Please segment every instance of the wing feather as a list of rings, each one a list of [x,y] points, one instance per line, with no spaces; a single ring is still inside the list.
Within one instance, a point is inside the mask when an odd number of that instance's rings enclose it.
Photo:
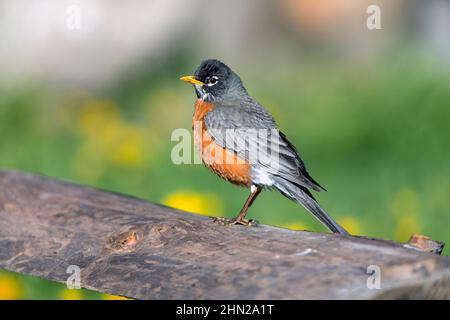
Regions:
[[[215,108],[205,116],[205,123],[206,129],[216,143],[229,150],[234,152],[241,158],[245,160],[271,176],[278,176],[300,186],[319,191],[323,189],[309,174],[295,147],[290,143],[283,133],[278,130],[275,122],[272,116],[268,111],[253,100],[246,100],[223,103],[218,102]]]

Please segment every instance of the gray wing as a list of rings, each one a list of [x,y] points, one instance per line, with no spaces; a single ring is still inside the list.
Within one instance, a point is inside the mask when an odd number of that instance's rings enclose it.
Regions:
[[[267,175],[280,177],[300,186],[313,189],[318,191],[322,188],[308,173],[303,162],[299,156],[295,148],[277,128],[276,124],[271,114],[263,107],[252,100],[251,101],[221,102],[217,103],[215,109],[207,114],[204,121],[207,131],[217,144],[237,154],[239,157],[252,164],[252,166]]]

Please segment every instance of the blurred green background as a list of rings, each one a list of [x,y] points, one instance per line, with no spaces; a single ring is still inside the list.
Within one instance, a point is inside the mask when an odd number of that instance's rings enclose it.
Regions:
[[[412,233],[420,233],[449,243],[450,147],[450,1],[357,1],[267,0],[259,1],[216,3],[201,1],[153,1],[132,1],[131,7],[117,1],[74,1],[81,13],[79,29],[70,24],[73,12],[72,2],[44,1],[44,11],[23,2],[1,1],[0,37],[5,40],[0,51],[0,168],[31,172],[132,195],[197,213],[218,216],[235,216],[249,192],[220,180],[201,165],[176,165],[171,162],[171,132],[177,128],[191,128],[194,98],[193,89],[177,80],[182,75],[192,73],[203,58],[220,58],[240,74],[249,92],[273,113],[280,127],[298,148],[312,176],[329,190],[316,195],[321,205],[354,234],[406,241]],[[113,299],[117,297],[81,290],[73,290],[36,278],[0,271],[0,299]],[[249,216],[262,223],[321,232],[327,231],[302,208],[276,193],[264,192],[251,208]],[[366,25],[368,4],[378,4],[381,9],[382,30],[369,30]]]

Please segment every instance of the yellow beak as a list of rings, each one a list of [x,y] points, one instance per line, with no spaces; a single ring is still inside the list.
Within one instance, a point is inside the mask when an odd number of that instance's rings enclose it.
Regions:
[[[204,85],[204,83],[194,78],[196,77],[193,76],[184,76],[179,79],[181,80],[188,83],[200,85]]]

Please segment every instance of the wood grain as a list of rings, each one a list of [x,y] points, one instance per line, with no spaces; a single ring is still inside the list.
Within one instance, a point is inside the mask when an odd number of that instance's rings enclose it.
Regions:
[[[0,171],[0,267],[9,270],[65,283],[69,275],[66,271],[68,266],[77,264],[81,269],[81,286],[90,289],[140,299],[315,299],[370,298],[380,296],[381,293],[423,282],[449,270],[450,258],[419,251],[391,241],[289,230],[263,225],[253,227],[216,225],[210,218],[177,210],[130,197],[18,172]],[[379,266],[381,271],[381,290],[367,289],[367,268],[371,265]]]

